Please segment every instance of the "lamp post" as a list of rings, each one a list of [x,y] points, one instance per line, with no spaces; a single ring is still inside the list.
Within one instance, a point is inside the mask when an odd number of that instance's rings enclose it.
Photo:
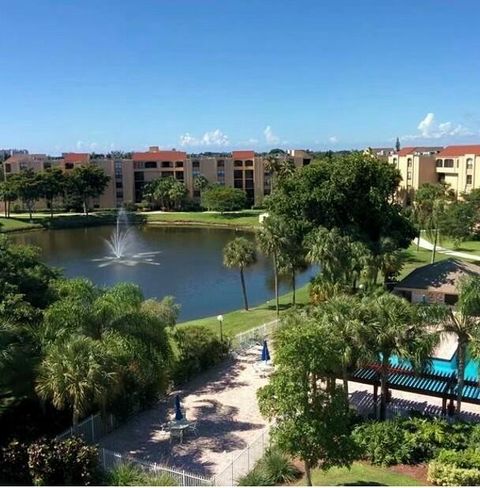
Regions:
[[[220,338],[223,343],[223,314],[222,316],[221,314],[217,316],[217,320],[219,321],[220,329]]]

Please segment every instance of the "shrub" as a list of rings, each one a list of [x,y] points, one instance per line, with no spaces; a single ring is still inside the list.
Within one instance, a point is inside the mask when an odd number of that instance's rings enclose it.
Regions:
[[[470,436],[468,442],[469,447],[476,449],[480,449],[480,424],[476,424],[478,425],[474,425],[471,431]]]
[[[137,210],[137,205],[133,202],[125,202],[123,206],[124,210],[128,212],[136,212]]]
[[[188,380],[197,374],[221,362],[228,356],[230,349],[230,341],[225,339],[222,342],[217,335],[209,329],[202,326],[187,326],[174,329],[173,335],[176,351],[176,357],[173,368],[173,379],[175,384],[180,384]]]
[[[32,482],[29,472],[27,446],[23,444],[15,441],[0,450],[0,485],[30,485]]]
[[[244,476],[240,478],[237,482],[239,486],[269,486],[272,484],[266,473],[259,469],[254,469]]]
[[[297,479],[300,473],[296,466],[291,463],[289,458],[277,448],[269,448],[266,452],[262,459],[260,461],[260,467],[272,484],[287,484]]]
[[[429,463],[427,476],[429,481],[436,485],[447,486],[456,486],[460,485],[467,486],[475,486],[480,484],[480,451],[475,449],[469,449],[462,451],[444,450],[440,452],[435,460]]]
[[[149,473],[144,471],[134,464],[129,463],[127,464],[120,464],[108,473],[106,481],[111,486],[173,486],[177,485],[176,481],[171,477],[165,474],[157,474]]]

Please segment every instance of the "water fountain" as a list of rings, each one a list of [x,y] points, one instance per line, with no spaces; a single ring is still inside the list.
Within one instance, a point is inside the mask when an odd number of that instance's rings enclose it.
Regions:
[[[99,259],[92,260],[99,262],[99,267],[105,267],[110,265],[117,264],[128,266],[134,266],[141,264],[160,265],[154,260],[154,256],[160,253],[160,251],[146,252],[141,252],[135,251],[136,243],[134,228],[129,223],[127,212],[122,207],[118,213],[115,227],[111,235],[108,239],[104,239],[108,247],[112,254]]]

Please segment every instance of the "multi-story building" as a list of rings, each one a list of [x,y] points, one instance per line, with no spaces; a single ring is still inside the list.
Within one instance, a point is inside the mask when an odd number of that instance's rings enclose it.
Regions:
[[[437,181],[446,183],[458,195],[469,192],[475,188],[480,188],[480,145],[458,145],[456,146],[447,146],[436,155],[435,166]]]
[[[253,149],[209,156],[201,155],[188,155],[184,152],[175,150],[161,150],[156,146],[151,146],[147,152],[133,152],[131,159],[118,159],[102,157],[95,158],[87,153],[65,153],[59,158],[51,158],[43,154],[13,155],[4,164],[6,176],[29,168],[39,171],[56,166],[68,173],[77,166],[93,164],[103,169],[111,179],[104,193],[97,199],[91,202],[94,208],[114,208],[126,203],[142,202],[144,186],[157,178],[172,177],[185,184],[191,197],[195,199],[201,197],[194,184],[195,177],[202,175],[210,182],[240,189],[244,191],[250,204],[260,203],[271,191],[271,174],[265,169],[265,157],[256,155]],[[305,151],[295,150],[290,157],[298,168],[311,163],[311,155]],[[40,201],[38,207],[42,207]]]
[[[388,156],[388,161],[394,165],[399,171],[402,177],[397,196],[398,200],[404,204],[410,203],[414,193],[422,184],[430,182],[430,183],[437,182],[437,177],[435,169],[435,164],[436,154],[443,148],[439,147],[406,147]]]

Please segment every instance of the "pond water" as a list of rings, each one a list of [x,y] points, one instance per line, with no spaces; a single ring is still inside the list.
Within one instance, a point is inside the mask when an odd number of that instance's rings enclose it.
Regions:
[[[138,284],[147,298],[154,297],[160,299],[168,295],[172,295],[181,306],[180,321],[220,314],[243,307],[239,271],[224,268],[222,252],[227,242],[240,235],[254,241],[254,234],[225,229],[142,226],[131,228],[129,258],[118,261],[113,259],[113,254],[106,241],[112,234],[114,225],[88,228],[48,231],[37,231],[15,235],[11,238],[18,243],[40,246],[43,260],[50,265],[61,268],[67,277],[87,277],[97,284],[110,286],[120,282],[132,282]],[[258,253],[258,262],[245,271],[247,290],[250,306],[255,306],[274,298],[273,273],[270,259]],[[299,274],[297,282],[298,287],[308,282],[315,272],[311,269]],[[290,290],[289,284],[281,281],[280,292],[284,293]]]

